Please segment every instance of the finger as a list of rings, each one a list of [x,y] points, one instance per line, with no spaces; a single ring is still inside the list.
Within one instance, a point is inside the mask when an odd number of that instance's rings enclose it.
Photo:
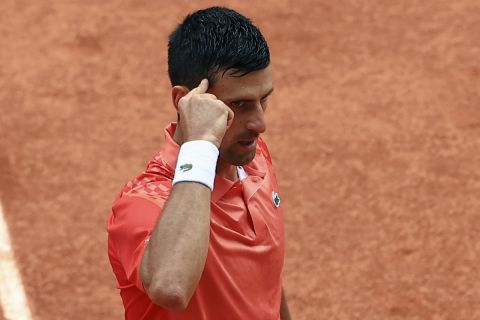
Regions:
[[[198,93],[206,93],[208,89],[209,85],[209,83],[208,78],[207,80],[206,78],[202,80],[197,88],[198,89]]]
[[[234,117],[234,113],[231,109],[227,107],[227,109],[226,107],[228,113],[227,118],[227,130],[230,127],[233,121]]]
[[[203,79],[197,87],[189,91],[187,95],[185,96],[190,96],[196,94],[200,94],[205,93],[208,89],[209,83],[207,78]]]

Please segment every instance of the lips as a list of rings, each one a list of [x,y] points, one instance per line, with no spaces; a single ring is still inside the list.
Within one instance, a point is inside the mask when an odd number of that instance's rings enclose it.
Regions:
[[[243,146],[248,146],[254,143],[255,140],[244,140],[237,142]]]
[[[256,148],[257,142],[257,138],[252,138],[248,139],[244,139],[238,140],[238,143],[241,149],[242,148],[244,151],[249,152],[253,152]]]

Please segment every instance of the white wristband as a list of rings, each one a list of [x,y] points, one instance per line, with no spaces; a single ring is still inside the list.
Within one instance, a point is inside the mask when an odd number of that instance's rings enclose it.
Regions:
[[[172,186],[179,182],[197,182],[205,185],[213,191],[214,184],[216,165],[219,153],[218,148],[211,142],[203,140],[197,140],[193,141],[190,141],[183,144],[180,149]]]

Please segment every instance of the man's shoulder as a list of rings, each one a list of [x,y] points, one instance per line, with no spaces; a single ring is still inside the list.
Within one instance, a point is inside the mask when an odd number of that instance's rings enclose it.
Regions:
[[[160,201],[162,203],[168,198],[171,189],[174,172],[172,165],[168,160],[169,156],[168,148],[164,146],[151,157],[145,170],[127,183],[123,187],[117,199],[130,196],[144,198],[156,202]]]
[[[116,200],[115,203],[122,199],[130,197],[141,198],[148,200],[158,206],[162,207],[169,195],[172,187],[172,179],[169,177],[164,175],[145,172],[136,177],[127,183],[123,188]]]

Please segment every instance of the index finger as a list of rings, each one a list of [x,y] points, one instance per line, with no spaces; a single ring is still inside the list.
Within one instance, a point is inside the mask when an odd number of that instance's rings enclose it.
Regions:
[[[206,90],[207,92],[209,86],[209,82],[207,78],[203,79],[197,87],[188,92],[187,96],[189,96],[195,94],[199,94],[206,93]]]

